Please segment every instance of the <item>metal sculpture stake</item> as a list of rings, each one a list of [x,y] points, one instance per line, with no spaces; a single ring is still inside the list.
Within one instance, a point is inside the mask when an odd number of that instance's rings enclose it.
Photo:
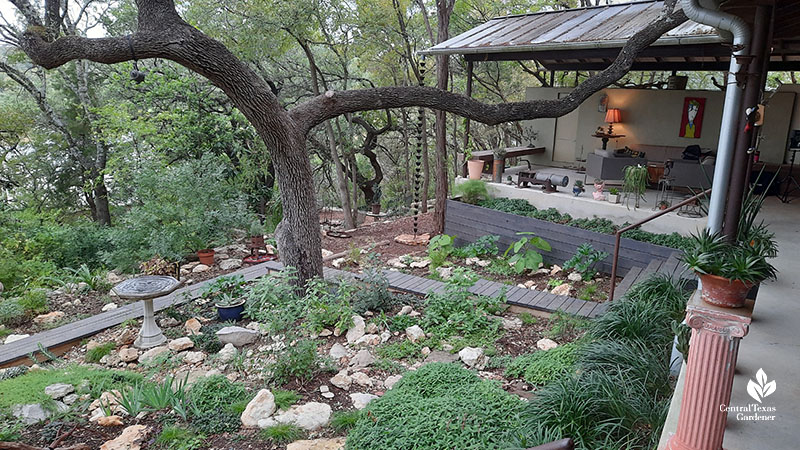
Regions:
[[[424,116],[425,112],[424,108],[418,108],[417,142],[415,156],[414,183],[414,199],[412,204],[413,226],[414,238],[418,235],[419,214],[421,207],[420,189],[421,179],[421,171],[423,143],[423,135]],[[424,76],[426,71],[425,64],[425,59],[423,55],[420,61],[419,80],[419,86],[424,86]]]
[[[112,289],[120,299],[133,300],[143,300],[144,311],[143,325],[134,343],[135,347],[145,349],[158,346],[166,342],[166,338],[162,333],[155,321],[153,299],[167,295],[179,287],[182,283],[172,277],[166,276],[143,276],[126,280],[118,284]]]

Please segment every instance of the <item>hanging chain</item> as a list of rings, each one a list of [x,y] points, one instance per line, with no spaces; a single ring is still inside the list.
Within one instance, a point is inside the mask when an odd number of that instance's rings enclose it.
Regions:
[[[421,106],[418,110],[417,135],[415,154],[414,185],[414,194],[412,206],[413,222],[413,230],[415,238],[418,234],[419,214],[421,207],[421,202],[420,189],[422,176],[421,172],[423,144],[423,130],[424,118],[425,110]],[[424,86],[424,76],[426,71],[425,62],[425,57],[423,56],[420,61],[419,76],[419,87]]]

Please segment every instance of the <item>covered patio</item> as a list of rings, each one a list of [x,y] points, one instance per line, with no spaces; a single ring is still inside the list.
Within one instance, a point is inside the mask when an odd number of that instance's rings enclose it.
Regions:
[[[678,188],[712,188],[708,217],[687,220],[671,213],[649,224],[652,231],[665,229],[687,233],[704,227],[730,235],[739,223],[743,194],[761,171],[777,180],[760,215],[776,234],[780,254],[776,261],[779,281],[762,284],[757,301],[738,311],[715,310],[691,301],[687,322],[693,330],[689,365],[683,366],[659,448],[717,450],[724,444],[727,449],[796,448],[797,433],[792,426],[800,420],[800,393],[789,381],[800,368],[796,353],[798,307],[785,299],[797,298],[795,255],[800,209],[792,200],[794,152],[800,142],[800,104],[796,98],[800,85],[778,84],[777,89],[766,89],[769,72],[800,70],[800,33],[796,24],[800,14],[800,2],[775,0],[754,2],[726,1],[719,11],[714,2],[679,1],[688,15],[713,26],[690,20],[668,33],[635,59],[631,71],[672,71],[667,89],[604,89],[566,116],[523,123],[537,138],[516,145],[543,147],[545,151],[511,162],[499,178],[496,170],[491,189],[495,196],[525,198],[538,208],[554,207],[579,217],[597,216],[631,220],[653,214],[652,203],[632,213],[624,207],[596,201],[589,194],[595,177],[614,185],[622,179],[619,168],[634,164],[682,171]],[[526,100],[562,99],[573,87],[554,87],[556,71],[577,71],[594,72],[609,67],[628,38],[660,14],[664,2],[645,1],[563,11],[554,11],[497,18],[427,50],[427,54],[461,55],[471,75],[477,62],[535,60],[542,88],[528,88]],[[760,368],[779,385],[780,395],[758,399],[758,406],[771,408],[773,420],[761,420],[735,410],[754,406],[750,386]],[[543,193],[537,188],[517,188],[515,182],[520,170],[570,176],[569,184],[559,193]],[[686,90],[678,74],[691,71],[720,71],[719,91]],[[574,180],[587,181],[584,197],[572,197]],[[695,144],[702,156],[685,161],[684,149]],[[713,173],[713,179],[701,180],[698,164]],[[647,191],[644,197],[655,202],[657,191]],[[698,107],[705,112],[700,133]],[[607,151],[598,151],[606,138],[609,142]],[[715,26],[731,28],[735,35],[719,30]],[[629,163],[619,165],[618,157],[629,158]]]

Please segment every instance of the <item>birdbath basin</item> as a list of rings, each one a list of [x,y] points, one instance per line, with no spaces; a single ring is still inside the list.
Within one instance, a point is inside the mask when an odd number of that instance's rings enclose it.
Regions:
[[[182,283],[172,277],[166,276],[142,276],[126,280],[118,284],[112,289],[120,299],[133,300],[142,300],[144,305],[143,325],[134,343],[135,348],[146,349],[158,346],[166,342],[166,338],[162,333],[155,321],[153,299],[164,296],[172,292],[179,287]]]

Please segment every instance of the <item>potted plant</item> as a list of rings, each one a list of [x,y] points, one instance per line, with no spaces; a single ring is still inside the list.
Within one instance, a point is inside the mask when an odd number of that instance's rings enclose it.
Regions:
[[[251,224],[249,230],[251,245],[252,248],[261,248],[265,246],[264,237],[264,227],[261,222],[257,217]]]
[[[706,230],[693,236],[694,245],[683,255],[683,260],[689,268],[698,274],[702,284],[701,298],[710,304],[726,307],[743,307],[750,289],[762,281],[776,278],[777,270],[766,260],[777,256],[777,245],[774,239],[774,233],[769,231],[763,221],[756,223],[756,217],[763,203],[768,187],[761,195],[755,195],[752,187],[745,198],[735,236],[726,238],[716,233],[712,234]]]
[[[664,210],[670,207],[671,206],[670,203],[664,200],[663,200],[658,203],[658,207],[660,210]]]
[[[473,148],[474,144],[471,140],[465,152],[465,159],[467,163],[468,173],[468,178],[471,180],[480,180],[484,165],[483,161],[479,160],[473,160]]]
[[[576,197],[580,195],[585,190],[583,181],[579,180],[576,180],[573,187],[573,193]]]
[[[221,321],[238,321],[242,319],[243,311],[244,313],[245,298],[237,298],[227,293],[217,296],[215,303],[218,313],[218,315]]]
[[[619,191],[616,187],[612,187],[609,189],[608,200],[609,202],[615,204],[619,203]]]
[[[623,189],[627,206],[632,198],[635,200],[634,207],[636,210],[640,205],[640,200],[645,200],[644,196],[646,189],[648,176],[647,167],[637,164],[624,167]]]
[[[382,193],[380,185],[376,185],[373,191],[373,196],[371,206],[371,210],[372,214],[376,215],[380,214],[381,206],[381,201]]]

